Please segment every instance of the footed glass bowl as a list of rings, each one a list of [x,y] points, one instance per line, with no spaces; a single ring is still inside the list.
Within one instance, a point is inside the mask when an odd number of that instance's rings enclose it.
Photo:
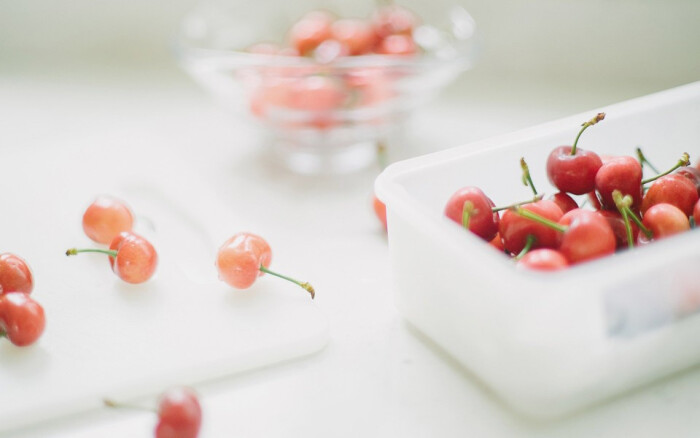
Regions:
[[[417,2],[382,7],[369,3],[342,4],[333,2],[276,2],[224,1],[205,2],[183,19],[176,42],[176,51],[180,64],[207,90],[242,115],[256,120],[267,136],[266,141],[275,157],[293,171],[303,173],[342,173],[360,169],[375,161],[377,151],[387,147],[389,139],[410,112],[431,97],[460,73],[474,65],[476,27],[473,18],[461,7],[440,2]],[[335,20],[342,18],[360,19],[372,29],[372,38],[376,38],[378,17],[388,9],[399,8],[412,14],[414,19],[409,33],[414,44],[409,50],[372,43],[374,47],[357,54],[347,53],[347,46],[334,40],[300,54],[307,46],[296,44],[289,31],[311,11],[319,11]]]

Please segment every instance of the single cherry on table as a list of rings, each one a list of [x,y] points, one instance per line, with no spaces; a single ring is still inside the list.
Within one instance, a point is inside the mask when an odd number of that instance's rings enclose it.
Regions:
[[[307,282],[302,282],[273,271],[268,268],[271,262],[272,254],[269,244],[261,237],[252,233],[242,232],[234,235],[225,241],[218,250],[216,264],[220,279],[236,289],[246,289],[253,285],[257,278],[266,273],[284,279],[300,286],[310,294],[312,299],[315,298],[315,289]]]
[[[30,345],[36,342],[43,333],[45,326],[45,316],[43,307],[30,296],[23,292],[5,292],[0,294],[0,337],[7,337],[15,346],[24,347]]]
[[[80,253],[99,253],[108,255],[110,264],[114,272],[119,278],[128,283],[135,284],[143,283],[151,278],[155,272],[158,261],[158,256],[156,251],[152,244],[145,238],[133,232],[122,232],[112,240],[109,249],[91,248],[80,249],[72,248],[66,251],[66,256],[76,255]]]
[[[196,438],[199,434],[201,428],[202,418],[202,409],[197,395],[192,389],[185,387],[177,387],[170,389],[161,395],[157,410],[145,407],[116,402],[110,399],[105,399],[104,403],[107,407],[114,408],[122,408],[140,410],[156,411],[158,416],[158,422],[154,431],[155,438]]]

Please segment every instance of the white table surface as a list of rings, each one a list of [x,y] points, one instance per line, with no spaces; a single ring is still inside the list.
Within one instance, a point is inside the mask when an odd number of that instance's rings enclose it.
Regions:
[[[98,69],[36,73],[8,72],[0,76],[0,153],[11,148],[36,148],[38,160],[44,148],[80,143],[100,154],[149,152],[141,155],[158,166],[168,166],[167,154],[178,154],[188,161],[233,205],[240,206],[273,243],[277,238],[287,245],[275,248],[276,260],[289,259],[318,290],[317,305],[327,316],[331,327],[328,347],[310,357],[196,385],[204,410],[202,437],[349,436],[435,437],[440,436],[497,437],[696,437],[700,432],[700,372],[692,370],[557,422],[537,423],[516,416],[502,405],[471,375],[404,322],[393,306],[388,266],[386,239],[372,212],[370,200],[377,167],[347,177],[315,178],[292,175],[260,156],[257,132],[220,108],[175,68],[166,70],[109,72]],[[524,127],[662,89],[674,84],[630,84],[591,89],[481,77],[476,73],[466,75],[436,102],[419,113],[408,127],[406,148],[393,157],[416,155]],[[150,437],[156,420],[150,413],[101,409],[82,413],[8,433],[11,437]],[[22,190],[6,180],[3,189]]]

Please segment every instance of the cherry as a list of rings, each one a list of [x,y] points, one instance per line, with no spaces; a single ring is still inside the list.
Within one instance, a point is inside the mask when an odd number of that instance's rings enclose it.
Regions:
[[[156,438],[196,438],[200,431],[202,420],[202,410],[197,395],[192,389],[184,387],[176,387],[167,391],[160,397],[158,409],[157,408],[158,422],[154,431]],[[126,408],[130,409],[154,411],[155,410],[150,408],[116,402],[110,399],[105,399],[104,403],[107,407],[114,408]]]
[[[301,282],[268,269],[272,256],[271,249],[268,243],[261,237],[251,233],[243,232],[234,235],[223,243],[218,251],[216,263],[220,279],[236,289],[248,289],[258,277],[267,273],[292,282],[298,285],[310,293],[312,300],[315,296],[315,292],[312,286],[306,282]]]
[[[411,35],[418,22],[418,20],[414,13],[404,8],[397,5],[389,5],[380,8],[375,11],[371,18],[375,33],[381,38],[385,38],[391,35]]]
[[[82,221],[83,230],[89,238],[98,243],[108,244],[121,232],[131,230],[133,225],[133,215],[129,208],[121,201],[110,196],[99,196],[89,205],[84,214]]]
[[[690,229],[690,225],[688,217],[685,213],[675,206],[667,203],[662,203],[651,206],[643,216],[643,224],[652,231],[654,239],[659,239],[667,237]]]
[[[521,267],[538,270],[556,270],[568,267],[569,263],[562,253],[556,250],[548,248],[540,248],[530,251],[517,261],[516,266]]]
[[[30,345],[37,341],[43,332],[45,327],[45,317],[43,307],[27,294],[22,292],[6,292],[0,295],[0,335],[6,336],[14,345],[22,347]]]
[[[608,210],[601,210],[597,212],[607,220],[613,231],[616,241],[616,249],[623,249],[630,246],[629,244],[628,235],[624,219],[620,212]],[[631,231],[633,238],[633,242],[636,243],[639,235],[639,228],[634,222],[630,222]]]
[[[499,218],[498,213],[491,211],[495,206],[492,200],[485,195],[482,190],[477,187],[467,186],[456,191],[447,202],[444,213],[447,217],[466,228],[483,239],[488,241],[492,240],[498,231],[499,227]]]
[[[695,187],[700,196],[700,170],[695,167],[688,166],[680,168],[676,171],[676,174],[681,175],[689,180]]]
[[[148,240],[137,234],[132,232],[122,232],[114,238],[110,245],[109,250],[101,249],[79,249],[73,248],[66,251],[67,256],[90,252],[108,254],[110,265],[117,276],[127,283],[136,284],[142,283],[150,279],[156,270],[158,259],[157,252]]]
[[[312,11],[303,16],[301,19],[294,24],[290,31],[290,39],[292,46],[303,56],[308,54],[324,41],[331,37],[331,26],[334,20],[332,15],[323,11]]]
[[[159,404],[158,413],[159,421],[155,430],[155,436],[158,438],[197,438],[200,429],[202,420],[202,410],[196,394],[190,388],[175,388],[166,392],[161,398]]]
[[[375,194],[373,197],[373,208],[376,216],[382,224],[385,230],[387,229],[386,206],[382,201],[378,199]]]
[[[533,221],[523,217],[512,210],[506,210],[501,218],[498,229],[503,241],[503,245],[506,251],[512,254],[518,254],[525,246],[529,235],[533,235],[536,239],[532,248],[539,248],[543,247],[554,248],[558,246],[560,236],[558,231],[547,226]],[[531,203],[517,209],[520,210],[527,210],[556,223],[562,217],[563,213],[555,202],[547,200],[542,200],[537,202]]]
[[[571,210],[579,208],[579,207],[575,200],[565,192],[558,192],[552,196],[551,200],[559,206],[563,213],[566,213]]]
[[[602,165],[602,161],[598,155],[594,152],[577,149],[577,144],[581,135],[588,127],[593,125],[604,119],[605,113],[600,113],[589,121],[584,123],[575,140],[573,146],[560,146],[554,149],[548,157],[546,166],[548,177],[551,183],[561,191],[579,195],[588,193],[594,189],[596,173]]]
[[[376,36],[370,23],[363,20],[355,19],[339,19],[332,24],[331,29],[331,34],[332,38],[344,44],[348,49],[350,55],[361,55],[369,52],[375,44]]]
[[[674,173],[662,177],[656,180],[649,188],[644,196],[641,206],[641,211],[643,215],[651,206],[661,203],[667,203],[676,206],[688,216],[692,215],[693,209],[695,204],[699,199],[697,189],[691,180],[680,174]]]
[[[700,226],[700,199],[695,205],[693,211],[693,218],[696,226]]]
[[[382,39],[375,49],[376,53],[384,55],[412,55],[416,53],[418,49],[412,37],[407,35],[390,35]]]
[[[569,212],[562,217],[560,224],[569,226],[567,230],[562,237],[559,249],[569,262],[573,264],[597,258],[614,253],[616,248],[616,239],[614,233],[607,220],[596,212],[578,209]]]
[[[603,208],[611,210],[616,210],[616,206],[612,194],[614,190],[619,190],[623,195],[630,195],[632,199],[631,209],[637,210],[641,204],[642,196],[642,168],[638,161],[629,156],[621,156],[612,159],[602,165],[595,176],[595,184],[599,197],[600,202]]]
[[[33,277],[32,272],[26,261],[16,255],[9,253],[4,253],[0,255],[0,293],[4,292],[22,292],[28,294],[33,290]]]

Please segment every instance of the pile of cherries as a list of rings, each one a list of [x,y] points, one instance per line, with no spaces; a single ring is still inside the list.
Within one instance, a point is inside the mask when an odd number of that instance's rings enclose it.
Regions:
[[[394,4],[377,8],[367,19],[337,18],[327,11],[313,11],[306,14],[293,25],[288,33],[288,45],[284,46],[272,43],[259,43],[249,47],[248,52],[258,55],[303,57],[313,61],[302,66],[268,66],[254,70],[253,75],[257,82],[250,100],[250,110],[257,117],[263,119],[275,118],[273,111],[281,109],[283,114],[296,113],[299,120],[292,127],[328,128],[336,123],[331,112],[335,110],[365,108],[382,103],[392,96],[391,85],[395,74],[381,68],[356,67],[335,71],[329,67],[334,61],[347,57],[366,55],[374,55],[408,57],[418,54],[420,50],[413,37],[413,33],[419,21],[414,12]]]
[[[551,151],[547,159],[546,168],[549,181],[559,191],[547,199],[537,193],[525,160],[521,160],[524,184],[532,189],[533,199],[498,208],[478,186],[463,187],[453,194],[447,203],[444,212],[446,216],[514,258],[519,266],[541,270],[555,270],[673,235],[690,229],[700,221],[700,162],[693,168],[686,152],[669,171],[659,173],[638,148],[636,156],[600,156],[594,152],[576,147],[583,131],[604,119],[605,113],[600,113],[583,124],[572,146],[560,146]],[[657,175],[643,180],[643,165],[649,166]],[[573,198],[576,194],[584,197],[581,205]],[[584,202],[591,203],[592,209],[581,208]]]

